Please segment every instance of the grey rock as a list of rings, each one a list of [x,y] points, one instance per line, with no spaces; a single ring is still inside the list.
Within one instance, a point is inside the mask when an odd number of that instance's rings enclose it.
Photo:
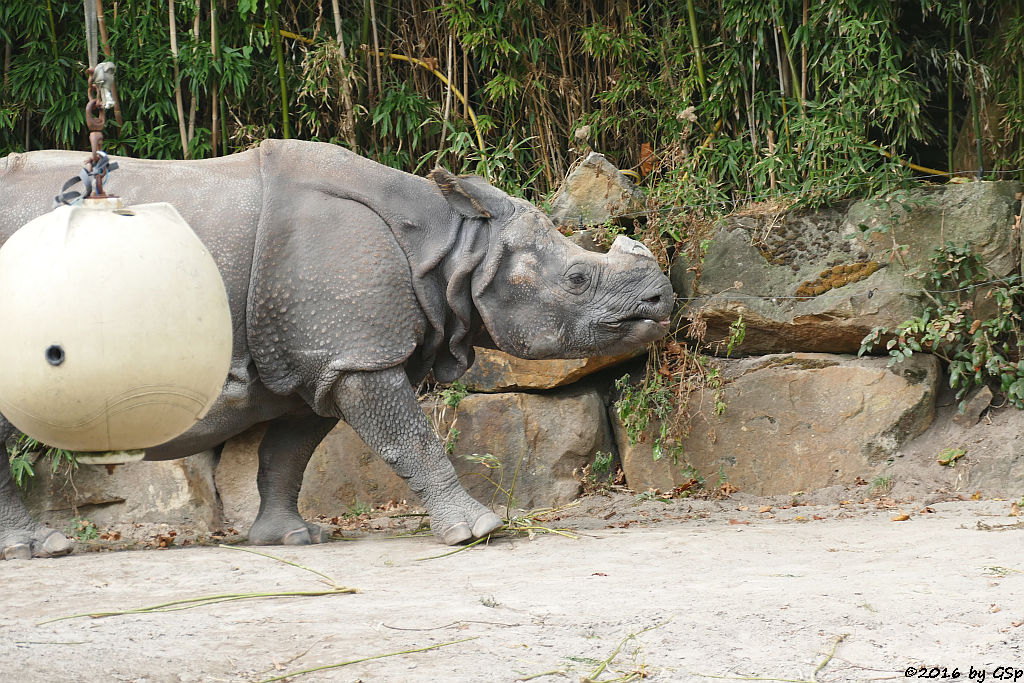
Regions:
[[[616,216],[643,209],[645,198],[640,190],[600,153],[592,152],[569,174],[552,203],[550,214],[556,225],[563,225],[575,228],[582,226],[602,225]]]
[[[203,534],[222,528],[222,516],[214,481],[215,455],[210,451],[178,460],[155,462],[138,462],[115,466],[81,465],[70,473],[63,470],[56,473],[42,460],[36,468],[36,474],[25,496],[26,505],[32,513],[55,528],[67,528],[75,516],[80,516],[102,526],[126,522],[160,522],[175,525],[188,525]]]
[[[677,295],[698,297],[685,309],[689,316],[701,315],[707,323],[707,339],[713,343],[728,338],[730,324],[742,316],[747,336],[738,350],[742,355],[794,351],[856,353],[863,338],[876,326],[893,326],[921,312],[923,296],[918,281],[906,275],[926,261],[936,246],[948,241],[968,245],[998,276],[1009,274],[1016,266],[1014,224],[1015,195],[1021,184],[1010,182],[982,182],[915,190],[908,195],[914,202],[909,212],[900,205],[866,201],[854,202],[847,210],[831,209],[819,212],[732,218],[722,223],[703,262],[698,283],[680,277],[688,265],[682,260],[672,266]],[[908,246],[907,251],[894,251],[893,244]],[[870,232],[891,225],[891,231]],[[861,226],[868,226],[869,231],[864,237]],[[981,294],[977,305],[985,303]]]
[[[968,428],[977,424],[980,419],[982,413],[991,405],[993,398],[993,393],[989,387],[985,386],[974,390],[966,398],[964,409],[962,413],[958,411],[953,417],[953,421],[959,425]]]
[[[651,449],[655,424],[643,443],[629,445],[619,424],[615,431],[627,485],[639,492],[651,487],[667,491],[691,477],[682,467],[689,465],[713,485],[721,476],[744,492],[760,495],[773,495],[812,490],[874,478],[896,456],[900,447],[925,430],[933,419],[941,369],[935,356],[916,354],[902,364],[887,369],[887,359],[800,353],[721,361],[726,408],[723,415],[711,415],[709,407],[693,419],[690,436],[683,441],[682,460],[675,464],[666,456],[654,464]]]

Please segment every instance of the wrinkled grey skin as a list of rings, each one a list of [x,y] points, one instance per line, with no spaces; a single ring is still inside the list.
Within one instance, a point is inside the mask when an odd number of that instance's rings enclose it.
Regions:
[[[427,180],[387,168],[338,147],[320,143],[271,140],[252,150],[224,158],[190,162],[168,162],[121,159],[106,188],[130,204],[171,201],[214,255],[227,287],[234,328],[232,367],[220,397],[204,419],[184,435],[146,452],[150,460],[178,458],[216,447],[260,421],[269,425],[259,449],[258,488],[262,502],[248,539],[255,544],[305,544],[323,541],[322,530],[300,518],[297,501],[305,465],[318,444],[341,418],[406,481],[428,509],[435,534],[448,545],[479,538],[500,527],[502,520],[466,493],[416,401],[413,387],[432,371],[439,381],[453,381],[472,363],[472,344],[494,346],[522,358],[570,358],[624,352],[663,336],[672,305],[672,287],[644,246],[621,237],[607,256],[584,251],[561,236],[539,210],[496,189],[477,177],[458,178],[438,169]],[[0,159],[0,240],[31,219],[48,211],[61,183],[79,172],[85,153],[36,152]],[[5,559],[70,553],[70,541],[31,519],[12,483],[6,458],[0,458],[0,551]],[[12,435],[13,427],[0,418],[0,438]]]

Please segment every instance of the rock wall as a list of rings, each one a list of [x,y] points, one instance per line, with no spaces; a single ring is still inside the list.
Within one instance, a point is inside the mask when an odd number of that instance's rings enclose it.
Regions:
[[[563,505],[581,492],[580,471],[600,453],[615,455],[631,489],[668,491],[699,473],[709,485],[724,481],[744,492],[770,496],[884,482],[898,490],[915,482],[939,490],[1019,496],[1024,490],[1024,435],[1024,417],[1011,409],[993,411],[990,395],[980,396],[966,415],[954,422],[944,369],[936,357],[920,354],[890,369],[885,358],[856,358],[861,340],[875,325],[895,325],[919,311],[923,295],[908,274],[945,240],[968,244],[999,275],[1019,271],[1021,249],[1014,219],[1020,211],[1018,183],[971,183],[918,190],[894,203],[859,201],[821,211],[780,214],[751,211],[722,219],[702,265],[675,260],[671,273],[683,318],[700,316],[708,323],[707,341],[724,340],[732,323],[742,316],[747,336],[732,358],[719,360],[726,411],[699,410],[677,461],[652,456],[655,423],[638,443],[630,443],[614,408],[613,381],[628,370],[635,376],[644,369],[642,356],[565,361],[525,361],[483,348],[463,381],[471,393],[452,411],[425,399],[424,412],[435,420],[442,435],[457,431],[452,458],[465,485],[480,499],[504,508],[511,492],[513,507],[527,509]],[[130,520],[188,524],[211,529],[228,524],[244,530],[257,513],[256,449],[263,430],[256,428],[228,442],[220,454],[205,453],[177,462],[131,464],[114,468],[81,466],[72,481],[43,473],[28,496],[33,511],[55,524],[77,512],[101,524]],[[359,506],[413,498],[405,485],[343,424],[328,436],[311,458],[299,504],[303,514],[337,516]],[[569,222],[599,222],[639,201],[634,186],[596,157],[585,163],[557,204],[560,215]],[[963,446],[966,454],[950,467],[939,466],[933,451]],[[596,209],[575,204],[597,200]]]

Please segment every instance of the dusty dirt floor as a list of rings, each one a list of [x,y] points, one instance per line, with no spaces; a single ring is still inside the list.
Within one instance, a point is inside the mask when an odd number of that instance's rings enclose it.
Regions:
[[[762,680],[838,682],[917,679],[1024,680],[1024,526],[1012,500],[893,500],[863,496],[865,487],[831,492],[830,504],[804,505],[798,497],[767,500],[736,494],[722,500],[640,500],[628,493],[596,494],[534,522],[538,526],[570,532],[504,535],[452,555],[429,536],[398,536],[420,519],[385,509],[357,520],[333,520],[341,538],[320,546],[251,548],[279,559],[203,543],[182,547],[189,534],[182,532],[169,549],[103,550],[119,544],[84,543],[68,558],[0,562],[0,681],[173,682],[278,680],[364,682],[445,681],[673,681]],[[330,591],[326,581],[315,570],[358,593],[245,599],[204,605],[178,611],[52,620],[86,612],[130,610],[174,601],[228,594]],[[134,536],[167,541],[167,530],[139,527]]]

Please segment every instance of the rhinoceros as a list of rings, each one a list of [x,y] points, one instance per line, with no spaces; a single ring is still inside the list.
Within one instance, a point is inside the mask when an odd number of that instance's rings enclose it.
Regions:
[[[305,468],[314,448],[342,419],[407,482],[428,510],[434,534],[448,545],[487,535],[501,526],[503,520],[467,494],[418,404],[414,389],[430,372],[440,382],[453,382],[473,363],[473,345],[492,347],[525,359],[573,358],[622,353],[664,336],[673,300],[672,288],[646,246],[620,236],[606,255],[585,251],[562,236],[543,212],[474,176],[458,177],[438,168],[424,178],[396,171],[332,144],[269,139],[255,149],[221,158],[185,162],[113,158],[121,167],[109,177],[107,189],[128,203],[172,202],[211,252],[225,281],[233,322],[233,358],[222,392],[204,419],[183,435],[146,452],[147,460],[175,459],[217,447],[258,422],[269,424],[258,450],[259,513],[247,536],[252,544],[309,544],[323,541],[322,529],[299,516],[297,501]],[[77,174],[86,154],[45,150],[0,158],[0,241],[49,208],[62,181]],[[70,540],[32,519],[12,483],[7,458],[0,458],[0,551],[5,559],[70,553]],[[15,428],[0,418],[0,439],[10,437]]]

